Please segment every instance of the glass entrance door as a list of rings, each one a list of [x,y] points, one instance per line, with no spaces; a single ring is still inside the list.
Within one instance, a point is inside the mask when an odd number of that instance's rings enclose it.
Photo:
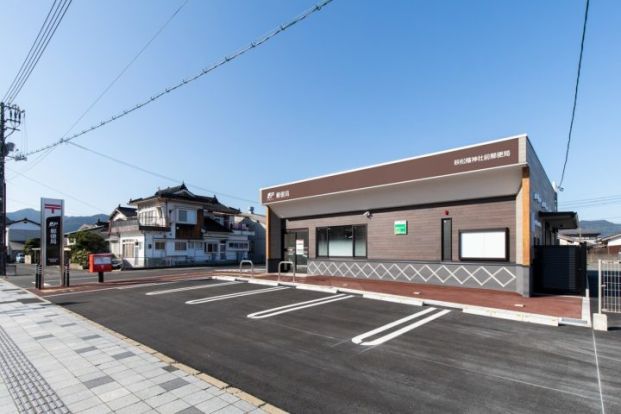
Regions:
[[[289,230],[284,235],[284,252],[283,256],[285,261],[290,261],[294,263],[296,273],[306,273],[309,253],[308,230]],[[290,267],[284,266],[283,270],[291,271]]]

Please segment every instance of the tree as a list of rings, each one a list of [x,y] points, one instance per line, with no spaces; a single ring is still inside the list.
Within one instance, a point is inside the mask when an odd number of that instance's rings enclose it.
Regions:
[[[94,232],[86,231],[79,231],[68,238],[74,243],[71,247],[71,258],[72,262],[81,264],[84,268],[88,266],[88,255],[91,253],[105,253],[109,252],[108,242],[100,235]]]
[[[33,238],[25,241],[24,246],[24,254],[27,255],[31,255],[34,253],[33,250],[35,248],[40,248],[40,238]]]

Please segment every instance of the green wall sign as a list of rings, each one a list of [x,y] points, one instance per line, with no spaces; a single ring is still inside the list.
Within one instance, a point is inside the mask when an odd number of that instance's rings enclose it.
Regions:
[[[397,235],[407,235],[408,230],[407,225],[407,221],[405,220],[397,220],[395,221],[394,222],[394,234]]]

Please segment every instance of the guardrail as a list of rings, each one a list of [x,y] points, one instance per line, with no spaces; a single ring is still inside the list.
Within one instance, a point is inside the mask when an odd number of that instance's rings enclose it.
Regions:
[[[598,260],[598,280],[597,284],[598,292],[598,313],[593,314],[593,329],[605,331],[608,329],[607,313],[621,313],[621,261],[611,260],[612,261],[602,260]]]
[[[242,272],[242,268],[244,264],[250,264],[251,275],[253,276],[254,274],[254,265],[252,261],[253,260],[241,260],[240,262],[239,269],[241,274]]]
[[[280,261],[278,265],[278,280],[280,283],[281,269],[282,265],[284,264],[288,264],[292,266],[293,272],[293,280],[295,283],[295,264],[291,261]]]

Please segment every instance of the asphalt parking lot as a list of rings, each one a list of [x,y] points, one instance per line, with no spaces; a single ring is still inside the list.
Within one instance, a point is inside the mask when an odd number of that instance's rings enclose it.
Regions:
[[[621,330],[594,334],[589,329],[574,327],[549,327],[468,315],[460,312],[379,301],[353,296],[214,280],[198,280],[163,285],[60,295],[49,299],[176,359],[292,412],[602,412],[602,403],[607,412],[621,412],[621,377]]]

